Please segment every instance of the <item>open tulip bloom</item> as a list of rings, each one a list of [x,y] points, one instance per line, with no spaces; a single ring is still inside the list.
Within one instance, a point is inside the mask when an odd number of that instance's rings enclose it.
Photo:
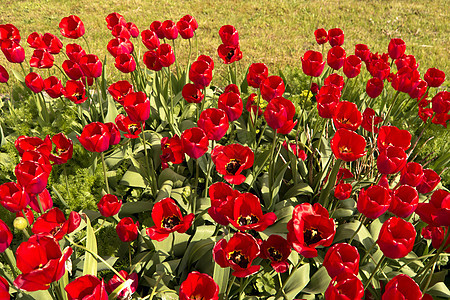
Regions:
[[[171,299],[191,300],[306,299],[450,299],[450,293],[445,284],[445,257],[450,251],[450,205],[447,130],[450,120],[450,95],[445,67],[423,67],[407,34],[376,45],[347,44],[353,31],[347,24],[334,28],[317,28],[302,45],[309,45],[286,74],[276,71],[269,60],[250,61],[248,29],[241,24],[222,24],[205,44],[201,39],[206,22],[187,15],[139,24],[135,14],[143,12],[136,8],[132,14],[109,13],[100,23],[107,36],[92,45],[93,30],[86,28],[82,15],[61,16],[56,32],[23,32],[11,24],[0,24],[0,49],[5,61],[0,66],[1,109],[0,122],[0,299],[88,300]]]

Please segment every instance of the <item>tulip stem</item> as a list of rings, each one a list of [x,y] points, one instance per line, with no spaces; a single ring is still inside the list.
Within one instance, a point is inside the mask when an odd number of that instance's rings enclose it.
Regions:
[[[151,187],[152,195],[155,195],[157,188],[157,182],[154,167],[153,169],[153,164],[149,162],[148,154],[147,152],[145,135],[144,130],[143,121],[141,124],[141,130],[143,142],[145,158],[146,163],[148,171],[150,172],[151,180]]]
[[[273,205],[273,199],[274,195],[273,194],[275,177],[274,179],[274,170],[275,166],[274,165],[276,162],[276,157],[274,157],[275,149],[277,147],[277,143],[278,139],[277,132],[278,131],[274,130],[274,134],[273,141],[269,158],[270,158],[269,171],[270,194],[270,200],[267,209],[270,210],[272,205]]]
[[[361,228],[362,228],[363,224],[366,219],[366,217],[364,217],[363,220],[361,220],[359,225],[357,229],[353,234],[348,243],[348,244],[352,244],[351,243],[354,239],[358,233]]]
[[[96,253],[95,253],[83,246],[76,243],[70,238],[69,239],[68,235],[65,235],[64,238],[72,244],[70,245],[72,245],[81,249],[87,252],[93,256],[93,257],[102,262],[112,271],[123,281],[125,282],[126,280],[117,270],[112,267],[109,263]]]
[[[176,69],[177,75],[177,81],[179,78],[179,69],[178,60],[176,56],[176,46],[175,39],[172,40],[173,45],[173,49],[175,58]]]
[[[106,165],[104,157],[104,153],[102,151],[101,154],[102,164],[104,177],[106,188],[107,195],[108,194],[110,194],[109,183],[108,184],[107,174]]]
[[[385,126],[387,124],[388,120],[389,117],[393,107],[394,107],[400,93],[400,91],[397,91],[397,92],[394,97],[394,100],[392,102],[391,106],[390,106],[386,115],[383,121],[382,126]]]
[[[42,204],[40,199],[39,194],[36,194],[36,196],[38,204],[40,211],[41,214],[45,213],[44,212]]]
[[[196,171],[194,186],[193,196],[192,211],[194,214],[196,213],[197,203],[198,188],[199,174],[199,163],[197,158],[195,161],[195,173]]]
[[[227,300],[228,298],[228,296],[234,283],[236,279],[235,275],[234,277],[233,275],[231,281],[229,281],[228,287],[224,297],[224,300]]]
[[[337,174],[339,170],[342,163],[342,159],[337,159],[330,174],[329,173],[328,181],[326,185],[322,190],[320,193],[319,202],[321,204],[325,207],[327,207],[329,199],[329,195],[332,188],[335,185],[336,181]]]
[[[372,280],[374,276],[377,272],[381,265],[385,260],[386,256],[385,258],[384,254],[377,264],[374,270],[371,274],[371,275],[364,286],[364,290],[366,290]]]
[[[70,193],[69,186],[68,177],[66,168],[66,164],[63,165],[63,170],[65,181],[66,189],[68,198],[69,196],[70,198]]]
[[[418,279],[421,274],[425,272],[425,273],[432,267],[439,257],[442,252],[443,252],[448,239],[449,239],[450,231],[450,229],[448,229],[442,242],[442,243],[434,256],[427,264],[424,268],[417,273],[415,278]]]
[[[18,276],[14,267],[14,263],[13,265],[12,260],[14,257],[14,256],[11,249],[7,248],[7,250],[3,253],[4,259],[8,264],[11,270],[12,274],[14,278],[18,278],[16,277]]]
[[[105,117],[104,113],[102,100],[103,100],[100,93],[100,89],[99,87],[98,80],[99,79],[95,78],[95,82],[97,91],[97,98],[99,103],[102,119],[104,123],[105,121]]]
[[[210,176],[213,163],[212,160],[212,156],[209,161],[207,172],[207,173],[205,181],[205,188],[204,197],[206,198],[208,194],[209,176]],[[211,149],[213,150],[215,146],[215,142],[216,141],[212,140]]]

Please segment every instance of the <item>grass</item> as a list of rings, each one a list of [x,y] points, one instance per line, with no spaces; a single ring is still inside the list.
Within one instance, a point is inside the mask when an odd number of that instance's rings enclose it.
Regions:
[[[374,52],[386,52],[390,38],[401,38],[407,43],[407,53],[416,56],[421,74],[431,67],[437,67],[449,75],[450,50],[449,46],[450,32],[446,21],[449,15],[449,7],[446,0],[426,1],[422,0],[410,1],[360,1],[354,0],[332,1],[273,1],[265,0],[256,2],[227,0],[219,2],[209,1],[161,1],[113,0],[106,2],[94,0],[3,0],[0,9],[0,24],[12,23],[21,31],[22,43],[27,52],[26,65],[32,53],[26,42],[28,35],[35,31],[42,33],[49,32],[61,37],[58,26],[60,20],[67,15],[76,14],[82,19],[86,28],[86,37],[90,44],[91,52],[109,60],[108,76],[119,77],[112,66],[112,58],[105,48],[112,36],[106,26],[105,17],[112,12],[119,12],[129,21],[134,22],[140,30],[147,29],[153,20],[178,19],[187,14],[193,15],[199,23],[198,36],[200,54],[211,55],[215,61],[219,59],[216,50],[220,42],[218,31],[222,25],[233,24],[239,32],[243,59],[240,64],[241,75],[252,62],[262,62],[268,65],[271,75],[287,68],[297,68],[301,67],[300,58],[307,49],[321,50],[314,40],[313,30],[322,27],[326,29],[341,27],[345,33],[345,42],[343,46],[347,52],[353,54],[355,44],[364,43]],[[187,55],[188,42],[180,39],[176,41],[178,52]],[[225,65],[217,62],[215,83],[226,71]],[[0,63],[8,70],[12,68],[20,69],[9,62],[0,54]],[[136,48],[145,51],[140,42],[134,41]],[[65,59],[61,53],[56,60],[60,63]],[[62,38],[64,45],[74,41]],[[185,56],[181,55],[181,64],[186,62]],[[85,48],[85,42],[81,40],[77,42]],[[46,77],[48,71],[40,71]],[[0,89],[5,89],[3,84]]]

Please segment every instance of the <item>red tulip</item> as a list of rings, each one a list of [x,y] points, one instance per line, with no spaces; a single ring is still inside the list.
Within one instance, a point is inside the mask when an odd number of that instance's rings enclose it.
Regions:
[[[249,276],[259,271],[261,266],[257,265],[251,265],[253,261],[260,253],[260,248],[255,238],[249,234],[238,232],[233,235],[233,236],[228,242],[224,239],[219,240],[215,245],[213,249],[213,257],[215,262],[224,268],[229,267],[233,270],[232,275],[240,278]]]
[[[301,59],[303,72],[308,76],[316,77],[320,76],[323,70],[325,65],[325,61],[322,61],[322,53],[310,50],[308,50]]]
[[[382,300],[398,299],[413,300],[422,300],[422,293],[418,284],[412,279],[407,275],[401,274],[392,278],[386,285],[385,290],[382,296]]]
[[[161,162],[163,166],[163,169],[168,167],[168,162],[172,162],[174,164],[179,164],[183,162],[184,158],[184,152],[182,146],[181,138],[177,135],[175,135],[171,138],[165,137],[161,139],[161,143],[162,155],[160,156]]]
[[[21,156],[27,151],[35,151],[39,152],[48,157],[49,156],[51,151],[52,151],[52,144],[51,140],[49,136],[46,136],[44,140],[38,137],[19,136],[16,140],[14,144],[19,153],[20,157]]]
[[[423,175],[423,169],[421,165],[417,163],[413,162],[410,162],[406,164],[405,168],[402,169],[401,174],[400,183],[415,187],[422,181]]]
[[[448,225],[447,227],[438,227],[430,225],[427,225],[427,226],[423,228],[421,232],[422,236],[426,239],[431,239],[432,241],[432,245],[435,249],[439,249],[441,247],[448,229]],[[450,253],[450,239],[447,239],[446,243],[443,247],[443,251],[447,252],[445,253]]]
[[[402,57],[405,52],[406,48],[406,46],[405,42],[401,39],[397,38],[398,39],[391,39],[391,40],[388,46],[388,50],[389,56],[393,59],[397,59],[401,57]]]
[[[197,122],[198,127],[204,130],[209,140],[213,140],[217,141],[221,139],[226,133],[229,127],[229,121],[227,115],[222,109],[210,108],[201,112],[199,120]]]
[[[336,73],[331,73],[324,81],[324,86],[333,86],[339,89],[341,92],[345,84],[343,76],[340,76],[340,75]]]
[[[370,51],[367,45],[363,44],[356,44],[355,47],[355,55],[359,57],[362,61],[366,63],[369,62],[370,52]]]
[[[392,199],[391,203],[389,207],[389,211],[396,215],[397,217],[406,218],[410,216],[416,209],[419,201],[418,192],[412,187],[408,185],[402,185],[396,189],[392,194]]]
[[[28,193],[34,194],[38,194],[42,192],[45,188],[47,184],[49,173],[47,167],[38,163],[34,161],[21,161],[15,168],[15,174],[18,182],[24,189]]]
[[[0,220],[0,253],[3,253],[9,247],[11,243],[13,238],[13,234],[12,234],[10,229],[6,223],[1,219]],[[0,288],[0,297],[1,295],[1,286]],[[1,284],[3,282],[0,282],[0,286]],[[1,276],[0,279],[3,279]]]
[[[152,50],[157,49],[160,45],[160,41],[157,35],[154,31],[150,30],[145,30],[141,32],[141,35],[142,41],[144,45],[147,49]]]
[[[335,188],[334,195],[337,199],[341,200],[345,200],[349,198],[350,198],[352,191],[352,185],[348,183],[340,182],[342,183],[337,184]]]
[[[108,92],[110,93],[114,100],[123,105],[124,100],[123,96],[124,97],[130,93],[133,92],[133,87],[128,81],[124,80],[123,81],[119,81],[110,85],[108,88]]]
[[[42,91],[44,87],[44,81],[40,75],[34,72],[30,72],[25,78],[25,83],[30,90],[31,90],[35,93],[38,93]]]
[[[439,113],[447,114],[450,110],[450,92],[446,91],[441,91],[434,96],[431,101],[432,103],[432,109],[434,113],[441,114]]]
[[[61,97],[63,94],[63,89],[64,89],[61,82],[58,78],[54,76],[49,77],[43,81],[43,87],[45,91],[50,97],[55,99]]]
[[[16,218],[18,218],[20,217],[28,219],[28,224],[33,224],[34,222],[34,215],[32,210],[28,208],[23,208],[25,209],[17,212],[16,213]],[[24,211],[25,213],[25,214],[23,213]],[[26,224],[26,221],[25,222]]]
[[[128,115],[132,121],[139,122],[145,122],[150,116],[150,102],[145,93],[141,91],[137,92],[132,92],[123,97],[123,106]]]
[[[338,28],[334,28],[329,30],[328,31],[328,40],[330,44],[332,47],[337,46],[341,46],[344,42],[344,33],[342,29]]]
[[[263,63],[253,63],[249,68],[247,75],[247,82],[249,86],[251,86],[255,88],[259,88],[262,81],[268,77],[268,70],[267,66]]]
[[[211,154],[213,161],[216,166],[217,172],[223,175],[225,180],[229,183],[234,184],[240,184],[245,181],[245,176],[241,174],[242,171],[249,168],[253,165],[254,155],[250,148],[243,146],[239,144],[229,144],[231,145],[223,146],[220,145],[215,147]]]
[[[191,27],[192,27],[194,31],[198,29],[198,24],[196,20],[193,16],[189,15],[186,15],[182,17],[181,20],[183,20],[189,23]]]
[[[362,116],[357,107],[354,103],[346,101],[342,101],[337,104],[336,109],[334,113],[333,120],[335,126],[337,130],[342,128],[354,131],[358,129],[362,122]]]
[[[201,128],[197,127],[192,127],[194,128],[187,129],[182,133],[181,138],[182,147],[184,152],[189,156],[195,159],[197,159],[206,153],[209,144],[208,139],[205,132]]]
[[[245,107],[248,112],[252,112],[252,116],[251,114],[252,120],[253,120],[253,115],[255,115],[257,111],[258,116],[262,115],[263,111],[262,113],[261,107],[257,107],[256,103],[255,102],[255,97],[258,95],[255,93],[251,93],[247,99]]]
[[[190,23],[182,19],[176,23],[176,26],[179,33],[183,39],[189,39],[193,37],[194,36],[194,32],[195,30],[191,27]]]
[[[7,71],[4,67],[0,65],[0,83],[7,83],[9,79],[9,75]]]
[[[242,53],[239,45],[235,46],[230,46],[222,44],[218,47],[218,54],[225,64],[229,64],[242,59]]]
[[[75,62],[70,60],[65,60],[62,65],[62,67],[65,73],[70,79],[74,80],[78,80],[84,76],[84,74],[81,68],[78,63]]]
[[[331,140],[331,148],[336,158],[346,161],[354,161],[366,154],[364,150],[366,146],[366,142],[364,138],[356,133],[352,131],[345,129],[338,129],[335,134]]]
[[[377,145],[380,150],[384,150],[389,146],[393,146],[402,148],[403,150],[407,150],[410,146],[411,138],[411,134],[406,130],[401,130],[394,126],[382,126],[379,131],[377,139]]]
[[[130,299],[132,295],[136,290],[138,286],[138,273],[134,272],[130,274],[123,270],[122,270],[118,273],[126,280],[130,280],[132,281],[130,285],[128,285],[120,291],[117,295],[117,299],[121,300],[125,300]],[[106,291],[111,294],[114,290],[120,286],[124,281],[121,279],[115,274],[109,281],[106,287]]]
[[[31,48],[38,49],[42,49],[46,47],[45,44],[42,39],[43,37],[42,35],[36,32],[34,32],[30,34],[27,39],[27,42]]]
[[[42,38],[43,42],[45,45],[45,47],[44,47],[48,52],[52,54],[56,54],[60,53],[61,50],[63,45],[59,38],[54,35],[50,33],[45,33]]]
[[[361,68],[361,59],[355,55],[350,55],[344,60],[343,69],[344,74],[349,78],[353,78],[359,75]]]
[[[293,122],[293,118],[295,114],[295,107],[291,101],[282,97],[278,97],[272,99],[267,106],[264,113],[264,117],[268,125],[279,133],[284,134],[288,134],[293,128],[297,123],[297,121]]]
[[[320,117],[325,118],[332,118],[337,105],[339,103],[341,95],[341,91],[340,87],[337,87],[333,85],[323,85],[316,96],[318,113]]]
[[[135,26],[137,25],[131,22],[127,22],[126,27],[130,33],[133,38],[137,38],[139,35],[139,30],[137,26]]]
[[[152,218],[155,225],[146,229],[146,233],[152,240],[161,241],[167,238],[169,234],[176,231],[180,233],[185,233],[189,229],[193,222],[195,216],[191,213],[183,217],[179,208],[173,199],[169,198],[165,198],[155,203],[155,204],[152,210]]]
[[[178,32],[177,27],[175,22],[171,20],[167,20],[162,23],[161,28],[165,38],[166,38],[169,40],[173,40],[177,38],[178,36]]]
[[[84,84],[80,81],[73,80],[69,80],[66,82],[66,86],[63,90],[63,93],[64,97],[76,104],[79,104],[84,102],[87,100],[86,91]]]
[[[126,26],[127,23],[124,17],[121,15],[115,12],[109,14],[105,19],[107,23],[107,28],[110,30],[112,30],[114,26],[118,25],[119,24],[123,26]]]
[[[328,51],[327,58],[327,62],[330,67],[335,70],[339,70],[344,64],[344,61],[346,57],[346,53],[344,49],[342,47],[338,46],[334,46]]]
[[[76,39],[84,35],[85,31],[85,28],[83,23],[79,17],[74,15],[69,15],[71,16],[65,17],[60,21],[59,26],[61,34],[65,37],[73,39]]]
[[[204,98],[204,96],[201,89],[201,86],[197,86],[196,84],[188,83],[183,87],[182,91],[182,95],[185,100],[189,103],[201,103],[201,102]]]
[[[131,54],[128,54],[124,53],[119,55],[115,58],[115,67],[120,71],[124,73],[128,73],[133,72],[136,68],[136,63],[133,58]]]
[[[10,300],[9,288],[9,284],[7,280],[4,277],[0,276],[0,297],[1,299]]]
[[[158,56],[155,50],[151,50],[146,52],[145,52],[143,57],[143,61],[146,66],[149,70],[158,71],[160,71],[161,70],[163,66],[161,64]]]
[[[82,300],[86,299],[93,300],[107,300],[108,296],[103,279],[101,280],[96,277],[92,275],[85,275],[78,278],[71,282],[64,288],[67,294],[69,300]]]
[[[8,182],[0,185],[0,202],[2,206],[11,212],[18,212],[25,208],[30,202],[30,198],[27,192],[18,184],[14,182]]]
[[[70,214],[69,219],[66,219],[63,212],[59,208],[55,207],[38,217],[34,223],[32,229],[33,234],[45,234],[53,236],[57,241],[63,239],[65,235],[72,232],[79,227],[81,220],[80,215],[76,212],[72,211]]]
[[[412,88],[409,93],[408,93],[411,98],[419,100],[419,99],[426,98],[425,94],[428,88],[428,86],[426,82],[420,79],[419,80],[414,83],[413,82]]]
[[[383,224],[378,237],[377,243],[385,256],[393,259],[405,257],[409,252],[411,252],[414,245],[414,241],[416,236],[416,232],[414,226],[410,223],[400,218],[395,217],[391,217],[385,222]]]
[[[219,35],[221,39],[223,44],[227,46],[238,46],[239,44],[239,35],[235,27],[231,25],[225,25],[221,27],[219,31]]]
[[[380,185],[373,185],[366,189],[368,190],[362,189],[360,191],[357,203],[357,207],[358,211],[368,218],[372,219],[376,219],[387,211],[390,205],[392,199],[389,190]]]
[[[118,199],[115,195],[109,194],[105,194],[101,199],[97,205],[98,209],[102,216],[107,217],[113,216],[115,215],[119,212],[122,205],[122,201]]]
[[[418,68],[418,64],[416,61],[415,57],[412,55],[403,55],[403,56],[395,60],[395,63],[398,71],[404,67],[408,67],[414,70],[417,70]]]
[[[306,160],[307,156],[304,150],[302,150],[300,145],[298,145],[295,143],[289,143],[289,147],[293,153],[293,154],[299,158],[304,161]],[[283,143],[283,147],[287,150],[289,151],[288,148],[288,144],[285,140]]]
[[[230,222],[237,230],[242,231],[252,230],[259,231],[264,231],[267,227],[271,225],[275,222],[277,218],[275,214],[271,212],[264,214],[262,212],[261,206],[259,198],[254,195],[250,193],[243,193],[237,197],[234,201],[233,215],[232,218],[228,217]]]
[[[262,242],[261,247],[261,251],[260,256],[266,259],[270,259],[271,265],[277,273],[283,273],[287,271],[289,267],[288,258],[291,252],[291,247],[286,239],[278,235],[270,235],[268,239]]]
[[[357,248],[346,243],[339,243],[332,246],[327,252],[324,259],[323,265],[327,270],[330,277],[333,278],[337,276],[341,273],[353,273],[354,275],[358,275],[360,257]]]
[[[438,87],[442,85],[442,84],[445,80],[445,73],[442,71],[436,68],[429,68],[425,74],[424,76],[424,80],[427,82],[428,86],[433,87]]]
[[[219,287],[215,281],[209,275],[193,271],[187,276],[186,280],[182,282],[180,287],[179,294],[180,300],[200,299],[207,300],[219,300]]]
[[[369,79],[366,86],[366,92],[369,97],[374,98],[378,97],[381,93],[383,91],[384,85],[383,81],[378,78],[374,77],[374,78]]]
[[[119,38],[129,39],[131,38],[131,34],[127,28],[126,25],[118,24],[112,28],[111,33],[114,37]]]
[[[263,99],[269,101],[275,98],[280,97],[282,96],[285,90],[285,85],[282,78],[278,76],[270,76],[263,80],[262,80],[260,85],[261,95]]]
[[[38,234],[30,237],[27,241],[20,244],[16,251],[17,268],[22,272],[14,281],[14,287],[27,291],[47,290],[52,282],[58,281],[65,274],[65,264],[67,260],[73,252],[72,248],[68,247],[62,252],[56,239],[51,236]]]
[[[216,182],[210,186],[209,191],[209,197],[211,202],[211,206],[208,210],[209,215],[211,216],[213,220],[220,224],[225,226],[229,224],[229,219],[233,218],[234,205],[234,201],[240,194],[240,192],[231,188],[228,184],[221,182]]]
[[[319,28],[314,31],[315,38],[317,43],[320,45],[326,43],[328,40],[328,35],[327,31],[323,28]]]
[[[122,219],[121,219],[117,225],[116,227],[116,231],[118,236],[121,241],[126,242],[130,242],[136,240],[138,235],[138,230],[139,222],[134,223],[133,219],[130,217],[126,217]]]
[[[31,209],[38,213],[43,213],[52,208],[53,206],[53,201],[49,192],[46,188],[42,191],[42,192],[38,194],[39,198],[39,201],[37,195],[31,194],[30,195],[30,201],[29,205]],[[42,211],[41,209],[42,206]]]
[[[98,122],[94,122],[86,125],[83,129],[81,136],[76,136],[82,145],[85,149],[91,152],[101,152],[105,151],[109,148],[110,144],[111,134],[108,128],[105,124]]]
[[[401,147],[389,146],[385,149],[381,150],[379,155],[377,158],[377,164],[378,172],[382,174],[394,174],[398,172],[403,169],[406,164],[407,156],[404,150]]]
[[[138,138],[140,133],[142,132],[141,128],[141,124],[144,125],[144,123],[142,122],[134,122],[127,116],[125,116],[121,114],[120,114],[115,118],[115,122],[118,128],[123,132],[125,132],[124,136],[128,138],[133,139]]]
[[[443,126],[446,128],[447,128],[447,124],[450,120],[450,114],[444,113],[438,113],[433,117],[432,122],[434,124],[438,124]]]
[[[80,59],[86,54],[85,50],[83,50],[81,46],[77,44],[67,44],[66,47],[66,53],[70,60],[74,62],[79,63]]]
[[[114,38],[110,40],[107,46],[107,49],[112,56],[116,57],[122,54],[131,54],[134,50],[134,46],[130,40],[123,38],[118,37],[120,38]]]
[[[358,279],[356,275],[348,272],[343,272],[333,278],[325,292],[325,299],[333,299],[346,300],[348,299],[359,300],[363,299],[364,293],[364,287],[360,279]]]
[[[165,38],[164,31],[163,33],[162,26],[162,22],[158,21],[153,21],[150,26],[150,30],[154,31],[157,35],[159,39],[161,39]]]
[[[209,86],[210,83],[212,79],[212,71],[213,67],[205,61],[203,60],[198,60],[194,62],[193,62],[190,68],[189,73],[189,79],[194,83],[204,87]]]
[[[56,164],[63,164],[67,162],[68,160],[72,158],[73,152],[73,144],[72,140],[68,138],[62,133],[58,133],[51,138],[52,142],[55,146],[53,151],[50,154],[49,159]]]
[[[79,64],[85,76],[90,77],[96,78],[101,76],[102,70],[102,63],[95,54],[86,54],[80,58]]]
[[[24,61],[25,57],[25,52],[23,48],[19,43],[12,40],[7,39],[2,41],[0,39],[1,45],[1,49],[5,56],[8,61],[12,63],[21,63]]]
[[[382,59],[378,59],[376,60],[372,60],[368,66],[367,67],[368,70],[372,76],[381,80],[385,80],[389,75],[391,70],[389,64],[383,60]]]
[[[218,103],[218,108],[222,110],[226,113],[227,116],[229,121],[232,122],[238,119],[241,115],[243,111],[243,103],[241,98],[238,94],[231,92],[227,92],[229,93],[224,93],[219,96]]]
[[[19,43],[21,39],[19,31],[14,25],[10,24],[1,24],[0,27],[0,41],[7,40],[12,40],[18,43]]]
[[[336,227],[332,218],[329,218],[329,213],[324,207],[317,203],[313,205],[306,203],[295,206],[293,213],[292,218],[287,225],[288,233],[287,238],[292,247],[301,255],[308,258],[316,257],[318,255],[316,247],[321,246],[327,247],[331,245],[336,231]]]
[[[419,203],[416,212],[424,222],[430,225],[435,226],[450,226],[450,193],[442,189],[437,189],[432,195],[429,203]]]
[[[110,146],[116,145],[119,144],[119,143],[121,139],[121,135],[119,130],[115,123],[111,122],[107,122],[109,123],[105,123],[110,133]]]
[[[156,51],[157,56],[160,63],[162,67],[168,67],[174,63],[175,61],[175,56],[172,47],[168,44],[161,44],[157,50]]]
[[[408,93],[411,91],[414,86],[414,83],[418,81],[420,79],[420,75],[418,71],[414,70],[409,67],[403,67],[395,74],[392,80],[391,84],[394,89],[401,92]]]

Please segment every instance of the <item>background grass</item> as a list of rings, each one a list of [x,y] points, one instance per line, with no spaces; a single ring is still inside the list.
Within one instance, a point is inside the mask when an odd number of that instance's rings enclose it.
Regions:
[[[42,33],[49,32],[61,37],[58,26],[60,20],[67,15],[76,14],[82,19],[86,28],[86,37],[90,44],[91,52],[102,58],[106,55],[109,61],[113,60],[105,48],[112,36],[106,26],[105,17],[112,12],[119,12],[129,21],[134,22],[140,30],[147,29],[152,21],[171,19],[175,22],[185,14],[192,14],[199,22],[198,37],[200,53],[210,55],[217,61],[216,49],[221,42],[217,32],[222,25],[233,24],[239,32],[243,59],[240,64],[241,71],[245,72],[249,64],[256,62],[265,62],[269,67],[269,73],[274,74],[281,70],[301,67],[300,58],[307,49],[321,50],[314,40],[313,30],[322,27],[326,29],[341,27],[345,33],[344,47],[348,53],[354,54],[354,44],[365,43],[373,52],[386,52],[390,38],[402,38],[407,44],[407,53],[416,56],[421,74],[431,67],[438,67],[448,75],[450,58],[449,6],[447,0],[381,1],[344,0],[340,1],[283,1],[263,0],[258,2],[237,0],[211,1],[182,1],[178,0],[164,1],[112,0],[106,2],[94,0],[2,0],[0,7],[0,24],[12,23],[20,30],[22,37],[22,44],[27,50],[27,65],[32,52],[25,40],[32,31]],[[179,52],[187,53],[188,42],[177,40]],[[9,63],[0,54],[0,63],[8,69],[18,67]],[[217,62],[216,74],[224,74],[225,66]],[[108,76],[117,73],[109,62]],[[64,45],[74,41],[62,38]],[[63,61],[64,56],[60,54],[57,60]],[[85,47],[84,40],[79,43]]]

